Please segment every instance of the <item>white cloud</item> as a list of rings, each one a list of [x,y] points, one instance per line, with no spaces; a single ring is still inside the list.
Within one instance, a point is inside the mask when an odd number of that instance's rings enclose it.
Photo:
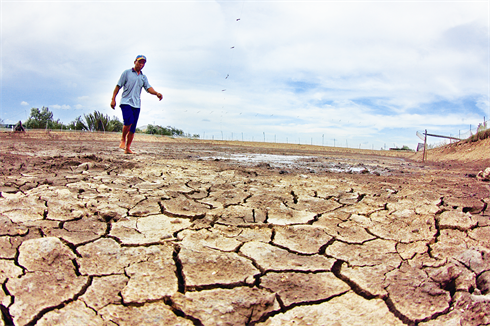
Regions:
[[[27,106],[30,104],[24,101],[22,101],[21,104],[23,106]]]
[[[27,82],[38,107],[50,102],[66,104],[51,106],[64,121],[70,122],[84,110],[96,110],[113,115],[109,104],[115,84],[123,70],[131,67],[136,54],[147,54],[148,61],[144,71],[153,87],[166,96],[161,103],[153,96],[143,94],[141,125],[152,123],[171,125],[190,133],[241,132],[260,135],[265,129],[291,138],[293,134],[339,134],[343,137],[374,138],[400,138],[403,130],[408,134],[428,126],[448,133],[490,114],[489,99],[488,4],[484,2],[410,1],[377,2],[367,1],[345,2],[248,2],[205,1],[183,2],[155,1],[139,8],[130,2],[65,2],[8,2],[3,4],[2,39],[2,68],[17,74],[2,74],[4,89],[1,107],[22,101],[16,96]],[[129,27],[121,22],[131,20]]]
[[[54,105],[50,105],[49,108],[57,110],[70,110],[71,108],[71,106],[69,105],[60,105],[56,104]]]

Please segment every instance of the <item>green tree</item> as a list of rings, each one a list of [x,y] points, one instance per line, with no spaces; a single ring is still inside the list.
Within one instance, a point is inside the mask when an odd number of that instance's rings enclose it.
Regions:
[[[88,130],[88,129],[85,124],[81,117],[82,116],[78,116],[77,118],[68,125],[69,128],[75,130]]]
[[[116,116],[112,116],[114,117],[109,121],[108,127],[109,131],[117,132],[121,132],[123,128],[123,122],[121,122]]]
[[[63,125],[58,118],[58,120],[54,121],[53,116],[53,112],[50,111],[48,107],[42,107],[42,109],[36,108],[32,108],[29,119],[24,124],[26,128],[35,129],[59,129],[63,127]]]
[[[83,118],[80,116],[70,123],[69,127],[76,130],[99,131],[113,131],[118,132],[122,131],[123,124],[115,115],[112,119],[107,115],[102,114],[98,111],[93,111],[95,112],[89,114],[85,114]]]
[[[85,120],[85,124],[88,130],[91,131],[105,131],[104,126],[104,116],[98,111],[94,111],[94,113],[86,114],[84,116]]]
[[[170,136],[183,136],[184,132],[181,130],[170,126],[166,127],[162,127],[157,125],[156,126],[152,125],[148,125],[147,128],[146,133],[149,134],[154,134]]]
[[[170,126],[166,127],[169,128],[171,132],[171,133],[174,137],[175,135],[179,136],[183,136],[184,134],[185,133],[181,130]]]
[[[104,115],[98,111],[94,111],[94,113],[92,113],[84,115],[86,128],[90,131],[106,131],[106,130],[108,123],[109,117]]]
[[[159,134],[159,131],[158,126],[155,126],[150,124],[147,126],[146,133],[149,134]]]

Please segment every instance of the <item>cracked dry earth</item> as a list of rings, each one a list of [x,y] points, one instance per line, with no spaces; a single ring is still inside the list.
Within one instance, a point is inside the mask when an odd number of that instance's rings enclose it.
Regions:
[[[0,276],[2,287],[0,291],[1,325],[310,325],[490,325],[490,222],[487,207],[489,196],[487,184],[466,176],[462,170],[441,165],[424,165],[392,157],[296,152],[274,150],[275,154],[315,155],[315,172],[303,164],[275,167],[270,163],[247,164],[232,160],[202,159],[231,153],[268,152],[273,150],[196,142],[135,142],[136,155],[124,155],[117,147],[119,141],[79,141],[3,137],[0,146]],[[321,170],[329,161],[359,163],[379,172],[335,173]]]

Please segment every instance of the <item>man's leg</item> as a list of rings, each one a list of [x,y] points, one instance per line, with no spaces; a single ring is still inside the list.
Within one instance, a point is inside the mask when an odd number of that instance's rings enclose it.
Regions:
[[[119,147],[123,149],[127,148],[126,147],[126,145],[127,137],[131,127],[131,125],[127,126],[123,126],[122,132],[122,136],[121,141]]]
[[[132,142],[136,131],[136,126],[138,121],[140,110],[139,108],[132,108],[132,114],[133,120],[128,133],[127,134],[125,152],[127,154],[133,154],[133,153],[130,148]]]
[[[120,107],[122,112],[123,118],[123,123],[122,136],[121,141],[119,147],[122,149],[126,149],[127,135],[131,132],[132,126],[134,123],[134,115],[133,113],[134,109],[130,106],[125,104],[121,104]]]
[[[125,151],[126,154],[133,154],[133,153],[130,149],[130,147],[134,137],[134,133],[130,132],[128,132],[127,135]]]

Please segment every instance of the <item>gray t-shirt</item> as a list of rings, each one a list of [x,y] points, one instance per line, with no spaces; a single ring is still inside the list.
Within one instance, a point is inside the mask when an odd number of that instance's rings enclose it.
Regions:
[[[141,101],[140,97],[142,88],[145,88],[146,92],[151,87],[146,76],[140,70],[140,75],[132,68],[123,72],[117,84],[119,87],[123,88],[123,91],[120,104],[126,104],[131,106],[135,108],[141,108]]]

